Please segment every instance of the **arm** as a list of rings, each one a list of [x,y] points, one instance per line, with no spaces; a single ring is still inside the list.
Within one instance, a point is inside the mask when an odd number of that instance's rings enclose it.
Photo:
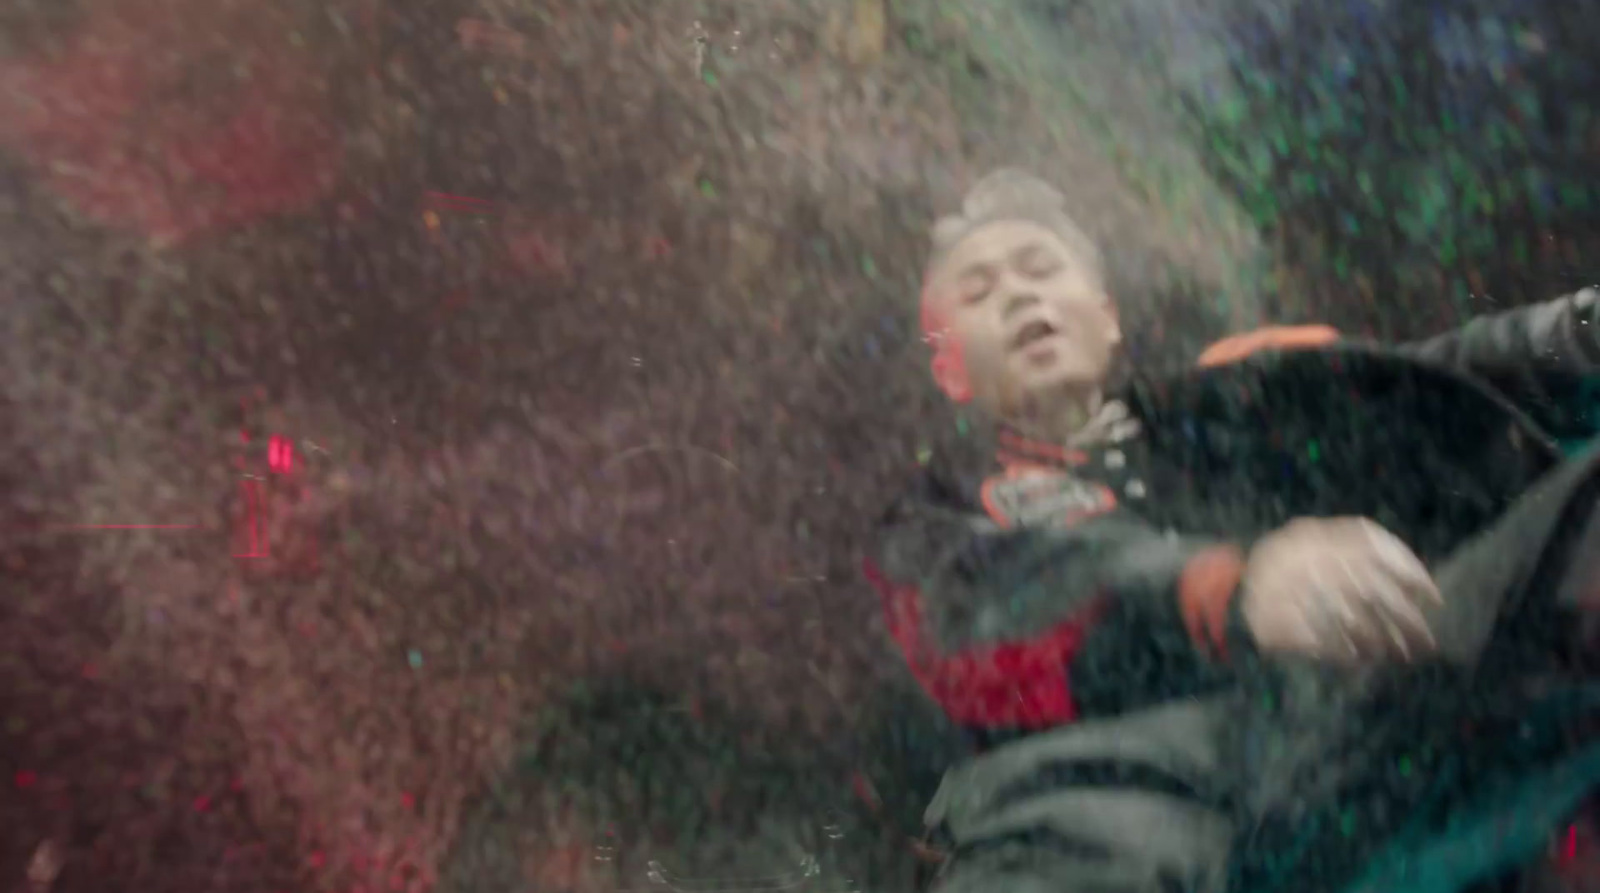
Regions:
[[[922,686],[960,724],[985,728],[1038,728],[1073,719],[1076,708],[1065,670],[1098,626],[1135,615],[1169,632],[1173,643],[1204,658],[1223,655],[1232,629],[1234,595],[1244,567],[1238,548],[1209,539],[1166,535],[1127,511],[1114,508],[1061,527],[1000,528],[968,494],[930,474],[892,508],[884,520],[881,547],[869,574],[883,596],[889,629]]]
[[[1548,432],[1567,442],[1587,440],[1600,432],[1600,290],[1586,289],[1541,303],[1475,318],[1463,326],[1437,336],[1395,346],[1401,354],[1449,366],[1488,383],[1515,402]],[[1208,367],[1235,362],[1261,350],[1311,348],[1335,342],[1339,335],[1326,326],[1271,327],[1226,338],[1210,346],[1199,358],[1199,366]]]
[[[1462,327],[1425,340],[1401,345],[1400,350],[1413,356],[1449,365],[1488,382],[1512,399],[1550,433],[1565,441],[1580,441],[1593,437],[1600,429],[1600,335],[1600,290],[1585,289],[1544,302],[1474,319]]]
[[[1584,289],[1572,294],[1529,306],[1475,318],[1462,327],[1431,338],[1400,346],[1408,353],[1486,376],[1513,374],[1527,370],[1584,375],[1600,374],[1600,290]]]

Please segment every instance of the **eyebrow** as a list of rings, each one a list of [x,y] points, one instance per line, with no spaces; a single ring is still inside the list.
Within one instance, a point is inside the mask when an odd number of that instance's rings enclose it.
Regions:
[[[999,262],[992,260],[979,260],[971,262],[960,269],[958,276],[963,278],[976,274],[982,274],[993,275],[997,266],[1004,265],[1018,265],[1035,255],[1043,253],[1047,250],[1044,246],[1036,242],[1031,242],[1013,251]]]
[[[1013,252],[1007,260],[1013,264],[1019,264],[1035,255],[1047,253],[1046,247],[1038,242],[1030,242]]]

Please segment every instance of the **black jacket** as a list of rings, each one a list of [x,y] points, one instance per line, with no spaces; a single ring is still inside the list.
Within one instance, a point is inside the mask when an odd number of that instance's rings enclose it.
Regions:
[[[964,856],[952,862],[952,879],[1029,854],[1083,875],[1082,889],[1140,889],[1115,879],[1163,877],[1205,887],[1227,855],[1233,819],[1217,798],[1238,802],[1237,775],[1218,774],[1227,703],[1236,705],[1233,667],[1255,657],[1228,598],[1222,624],[1179,590],[1194,557],[1228,543],[1246,552],[1254,539],[1298,516],[1363,515],[1394,531],[1428,562],[1451,607],[1434,624],[1447,655],[1465,664],[1477,660],[1502,614],[1553,561],[1569,513],[1591,479],[1588,461],[1563,462],[1556,434],[1578,436],[1591,421],[1580,401],[1584,376],[1600,368],[1600,325],[1594,293],[1581,294],[1482,320],[1424,343],[1391,347],[1343,342],[1312,349],[1261,352],[1229,365],[1136,382],[1115,396],[1135,424],[1093,448],[1073,453],[999,434],[989,454],[939,456],[885,518],[883,542],[869,571],[883,596],[891,631],[925,689],[954,718],[1000,746],[952,774],[928,818]],[[1171,835],[1133,833],[1153,822],[1176,829]]]

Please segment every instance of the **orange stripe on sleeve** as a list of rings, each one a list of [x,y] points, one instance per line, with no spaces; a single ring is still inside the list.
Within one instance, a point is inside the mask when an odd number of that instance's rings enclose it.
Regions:
[[[1278,350],[1299,349],[1322,346],[1335,342],[1340,338],[1338,331],[1326,325],[1268,327],[1226,338],[1214,343],[1201,353],[1198,364],[1206,368],[1234,363],[1262,350]]]
[[[1178,595],[1185,626],[1191,640],[1209,656],[1226,660],[1227,617],[1230,604],[1237,591],[1244,572],[1245,559],[1241,550],[1234,545],[1220,545],[1203,550],[1188,561],[1179,578]]]

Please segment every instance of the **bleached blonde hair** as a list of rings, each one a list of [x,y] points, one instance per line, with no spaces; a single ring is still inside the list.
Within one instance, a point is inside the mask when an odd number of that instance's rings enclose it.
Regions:
[[[938,219],[932,231],[932,250],[924,272],[925,280],[931,277],[953,248],[965,238],[989,223],[1007,220],[1021,220],[1042,226],[1060,239],[1077,260],[1103,282],[1106,273],[1103,256],[1095,244],[1065,210],[1066,198],[1058,189],[1040,178],[1019,169],[1002,168],[985,175],[966,193],[960,213]]]

